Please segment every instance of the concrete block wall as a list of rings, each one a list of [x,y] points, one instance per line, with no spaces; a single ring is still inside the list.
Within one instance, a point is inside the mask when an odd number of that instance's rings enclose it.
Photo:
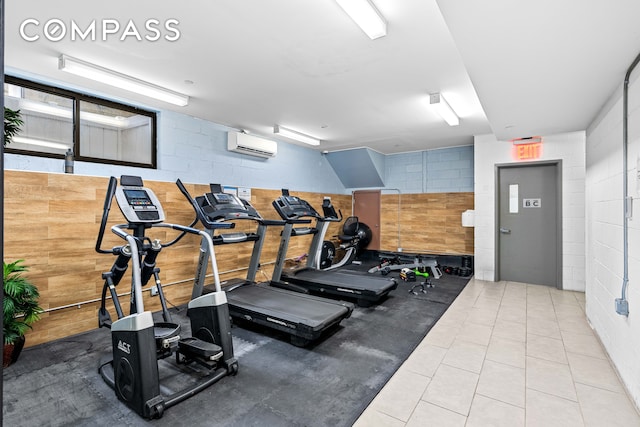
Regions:
[[[226,151],[226,133],[232,129],[212,122],[169,111],[159,111],[158,116],[157,169],[136,168],[75,161],[75,174],[94,176],[118,176],[124,174],[140,175],[144,179],[163,181],[174,181],[179,178],[186,182],[197,183],[217,182],[227,185],[269,189],[292,188],[302,191],[348,194],[354,189],[347,189],[340,180],[324,155],[315,150],[284,142],[278,142],[278,153],[275,158],[265,159]],[[402,193],[457,192],[474,192],[473,175],[473,145],[392,155],[373,155],[372,159],[385,175],[383,179],[385,188],[399,189]],[[5,169],[55,173],[64,173],[64,160],[12,154],[5,154]],[[82,88],[58,82],[47,81],[36,74],[8,68],[8,74],[76,91],[83,92]],[[103,92],[94,95],[119,102],[128,103],[125,99],[112,98]]]
[[[270,189],[293,188],[301,191],[322,192],[338,194],[348,193],[326,158],[318,151],[282,142],[278,142],[278,153],[275,158],[264,159],[227,151],[226,134],[230,128],[207,121],[172,112],[161,112],[158,116],[158,170],[75,161],[75,174],[94,176],[118,176],[122,174],[137,174],[146,179],[164,181],[174,181],[179,178],[186,182],[203,183],[217,182],[228,185]],[[474,192],[473,175],[474,171],[473,146],[465,146],[390,155],[385,156],[385,188],[399,189],[403,193]],[[6,154],[5,159],[5,169],[55,173],[64,171],[64,160],[32,156]]]
[[[422,193],[424,190],[424,184],[423,173],[424,169],[423,152],[412,152],[390,155],[386,156],[385,173],[384,181],[386,188],[396,188],[402,193]]]
[[[426,188],[428,193],[435,192],[465,192],[474,190],[474,157],[473,146],[466,146],[426,151]]]
[[[574,132],[556,135],[544,136],[542,160],[562,160],[562,225],[563,229],[562,244],[562,263],[563,267],[562,282],[563,289],[581,291],[585,291],[585,235],[584,231],[585,221],[585,132]],[[494,135],[475,136],[474,152],[475,166],[475,257],[474,261],[475,277],[482,280],[494,281],[498,277],[496,272],[495,221],[495,165],[514,163],[510,141],[498,141]]]
[[[397,188],[403,193],[429,193],[452,192],[474,192],[474,155],[473,146],[464,146],[390,155],[386,157],[385,183],[387,188]]]
[[[229,129],[214,123],[178,113],[163,111],[158,114],[158,169],[136,168],[76,161],[74,169],[75,174],[94,176],[118,176],[122,174],[140,175],[144,179],[173,182],[178,178],[186,182],[207,184],[213,182],[226,185],[270,189],[290,188],[303,191],[338,194],[343,194],[347,192],[327,160],[319,151],[278,141],[278,153],[274,158],[265,159],[227,151],[226,135]],[[5,168],[9,169],[42,172],[64,172],[64,160],[32,156],[5,154]]]
[[[629,306],[629,316],[618,315],[615,309],[615,299],[620,297],[623,279],[623,178],[623,122],[622,84],[587,130],[586,148],[586,311],[588,319],[598,335],[636,405],[640,406],[640,324],[640,181],[637,176],[640,159],[640,68],[634,72],[629,89],[628,168],[628,194],[633,197],[633,215],[629,221],[629,284],[627,294]]]

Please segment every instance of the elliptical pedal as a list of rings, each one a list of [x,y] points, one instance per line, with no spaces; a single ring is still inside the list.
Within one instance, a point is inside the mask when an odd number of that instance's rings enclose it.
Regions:
[[[216,361],[224,355],[221,347],[215,344],[198,339],[194,337],[189,337],[183,339],[178,342],[179,352],[186,356],[190,356],[212,362]]]
[[[179,334],[181,327],[179,324],[170,323],[166,322],[159,322],[154,324],[154,335],[156,343],[157,350],[166,350],[175,347],[180,340],[180,336]]]

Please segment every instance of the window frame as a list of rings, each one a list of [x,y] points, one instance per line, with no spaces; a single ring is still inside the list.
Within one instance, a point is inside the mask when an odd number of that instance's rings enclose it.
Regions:
[[[53,86],[5,74],[5,84],[11,84],[71,99],[73,106],[72,122],[73,130],[73,147],[74,159],[79,161],[104,164],[157,169],[157,116],[156,112],[90,95]],[[79,155],[82,142],[80,136],[80,100],[149,117],[151,121],[151,163],[134,162],[83,156]],[[26,155],[59,159],[64,159],[64,154],[59,154],[30,150],[14,149],[8,144],[3,148],[6,153]]]

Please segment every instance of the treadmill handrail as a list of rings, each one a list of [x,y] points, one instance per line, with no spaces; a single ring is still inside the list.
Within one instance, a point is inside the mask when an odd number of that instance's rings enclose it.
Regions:
[[[212,269],[214,279],[214,283],[216,292],[222,292],[222,289],[220,281],[212,238],[207,232],[197,229],[176,224],[166,223],[154,224],[155,227],[160,227],[171,228],[175,230],[183,231],[187,233],[200,235],[209,251],[210,257],[210,262]]]
[[[339,208],[337,214],[335,209],[331,203],[330,198],[325,197],[322,205],[323,213],[323,217],[324,215],[323,221],[328,222],[337,222],[342,221],[343,217],[341,210]]]
[[[246,201],[239,199],[243,204],[239,207],[237,206],[228,206],[224,209],[217,211],[212,207],[208,196],[215,197],[214,193],[205,193],[205,195],[196,197],[195,201],[198,207],[206,217],[213,221],[220,222],[231,220],[258,220],[262,218],[257,213],[257,211],[252,211],[246,207]],[[207,211],[213,209],[212,212]]]
[[[312,222],[312,220],[310,219],[290,219],[286,220],[286,223],[293,224],[308,224]]]
[[[259,223],[265,226],[283,226],[288,222],[283,220],[267,219],[260,219],[262,220],[257,220]]]
[[[323,203],[323,215],[320,214],[310,203],[303,199],[297,197],[289,196],[287,191],[286,195],[281,196],[272,202],[272,205],[281,217],[289,222],[294,224],[298,222],[290,222],[304,218],[315,219],[319,222],[340,222],[343,218],[341,210],[338,210],[339,214],[334,215],[335,211],[334,207],[327,208],[326,199]],[[289,205],[289,198],[294,199],[298,202],[293,205]]]
[[[297,228],[292,228],[292,236],[296,236],[311,235],[315,234],[319,231],[315,228],[311,227],[299,227]]]
[[[342,216],[339,217],[341,218],[333,217],[322,217],[318,218],[318,221],[323,222],[338,222],[342,221]]]
[[[180,179],[177,179],[176,184],[182,193],[193,206],[197,217],[206,228],[211,229],[231,229],[235,227],[235,223],[212,221],[202,212],[197,203],[190,194]]]
[[[297,197],[288,195],[288,191],[284,194],[285,190],[283,190],[283,195],[279,197],[272,202],[272,205],[282,219],[287,221],[305,218],[311,218],[320,219],[324,217],[318,213],[313,206],[306,201]]]

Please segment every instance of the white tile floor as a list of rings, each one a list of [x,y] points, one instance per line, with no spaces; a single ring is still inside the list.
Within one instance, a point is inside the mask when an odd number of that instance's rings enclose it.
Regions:
[[[380,426],[483,426],[541,426],[545,427],[602,426],[640,426],[640,416],[628,397],[599,341],[587,322],[584,312],[584,293],[556,290],[549,287],[510,282],[485,282],[472,279],[460,295],[373,401],[355,424],[359,427]]]

